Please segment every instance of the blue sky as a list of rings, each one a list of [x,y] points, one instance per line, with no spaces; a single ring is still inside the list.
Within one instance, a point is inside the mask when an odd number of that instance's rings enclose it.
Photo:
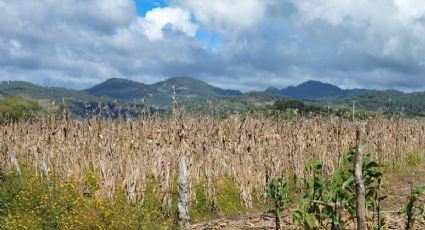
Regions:
[[[166,2],[165,1],[145,0],[134,0],[135,2],[138,15],[142,17],[145,16],[146,12],[153,9],[154,8],[167,6]]]
[[[243,90],[263,90],[270,86],[280,88],[301,83],[308,80],[317,80],[334,84],[344,88],[398,89],[408,91],[425,90],[425,41],[425,4],[420,0],[378,0],[374,1],[338,0],[179,0],[150,1],[146,0],[84,0],[50,1],[0,0],[0,80],[23,80],[45,85],[84,89],[112,77],[121,77],[146,83],[151,83],[175,76],[189,76],[203,80],[218,87]]]
[[[153,9],[158,7],[163,8],[168,6],[169,5],[165,1],[161,1],[139,0],[135,0],[136,7],[138,16],[143,17],[145,16],[147,12]],[[218,34],[209,34],[206,32],[201,29],[203,28],[199,28],[197,32],[195,37],[200,40],[206,43],[210,49],[215,49],[219,47],[222,43],[223,42],[223,38]],[[196,19],[192,17],[192,22],[197,23]]]

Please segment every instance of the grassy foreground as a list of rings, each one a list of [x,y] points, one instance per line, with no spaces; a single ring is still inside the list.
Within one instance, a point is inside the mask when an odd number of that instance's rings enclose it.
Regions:
[[[162,209],[163,205],[160,194],[155,187],[154,181],[149,179],[141,201],[134,204],[130,201],[123,190],[117,189],[112,199],[108,199],[98,187],[98,178],[90,171],[83,180],[70,180],[64,181],[53,175],[47,179],[41,175],[35,175],[35,169],[25,166],[19,174],[13,171],[1,174],[0,179],[0,229],[167,229],[176,228],[176,201],[172,205],[172,212]],[[200,222],[224,216],[228,217],[240,215],[248,211],[242,204],[239,195],[239,187],[228,179],[223,179],[213,182],[217,192],[213,200],[205,194],[205,183],[198,183],[195,187],[190,209],[191,222]],[[173,188],[172,196],[177,196],[176,188]],[[255,207],[262,207],[259,203]]]
[[[20,176],[15,173],[2,174],[0,185],[0,229],[154,229],[166,229],[172,226],[173,222],[163,214],[159,208],[159,201],[153,190],[152,186],[148,186],[144,202],[140,205],[134,205],[130,203],[125,195],[118,189],[112,201],[99,194],[96,187],[94,177],[88,177],[83,181],[75,181],[61,182],[56,178],[51,176],[48,180],[42,177],[34,175],[33,171],[25,168]],[[89,194],[83,191],[83,189],[94,191]]]

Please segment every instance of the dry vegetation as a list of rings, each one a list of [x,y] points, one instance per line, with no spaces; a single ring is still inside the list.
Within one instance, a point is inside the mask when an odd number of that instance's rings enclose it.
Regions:
[[[32,166],[38,175],[42,175],[42,168],[47,166],[49,172],[59,176],[63,181],[87,178],[88,172],[96,175],[99,188],[95,192],[112,200],[117,191],[123,191],[131,201],[137,203],[143,200],[147,179],[154,178],[157,194],[161,195],[163,209],[173,212],[173,203],[179,156],[186,154],[189,167],[192,196],[196,196],[195,189],[201,183],[205,194],[212,202],[212,206],[220,208],[215,196],[217,192],[216,185],[222,181],[229,181],[238,185],[241,204],[245,207],[252,207],[254,201],[261,201],[265,200],[263,192],[270,178],[283,172],[291,172],[295,177],[302,178],[306,161],[310,159],[315,159],[323,162],[328,175],[332,174],[340,163],[344,153],[355,144],[355,125],[347,120],[336,118],[317,118],[313,119],[299,118],[289,121],[274,121],[266,118],[234,117],[222,121],[218,121],[207,117],[183,116],[169,120],[156,117],[132,120],[57,120],[53,117],[33,123],[14,123],[0,127],[2,167],[5,171],[14,169],[15,158],[22,165]],[[375,119],[367,121],[369,148],[372,158],[383,164],[396,167],[416,160],[422,154],[415,154],[425,149],[425,123],[414,120],[398,120]]]

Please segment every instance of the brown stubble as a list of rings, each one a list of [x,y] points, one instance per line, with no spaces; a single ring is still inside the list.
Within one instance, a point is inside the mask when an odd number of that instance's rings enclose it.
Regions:
[[[233,116],[223,121],[195,115],[176,114],[173,119],[165,119],[155,116],[129,120],[76,119],[58,120],[54,117],[31,123],[17,123],[0,126],[2,150],[3,169],[10,170],[16,167],[11,163],[15,157],[20,164],[32,165],[40,176],[43,160],[49,171],[53,171],[64,180],[84,178],[87,171],[92,171],[99,176],[100,195],[106,196],[112,199],[118,188],[122,189],[132,202],[142,201],[147,178],[152,177],[155,181],[157,193],[162,195],[162,206],[171,211],[174,184],[178,175],[178,160],[181,155],[186,155],[189,172],[190,189],[200,182],[205,183],[207,196],[214,200],[215,189],[214,182],[226,177],[240,186],[240,199],[247,207],[251,207],[254,197],[263,201],[263,193],[268,179],[282,173],[291,173],[298,178],[303,178],[306,160],[313,158],[324,163],[325,174],[332,175],[342,160],[343,154],[355,145],[355,126],[352,122],[339,118],[305,118],[299,117],[291,121],[275,121],[271,119]],[[402,119],[392,120],[380,118],[367,121],[368,151],[372,158],[386,165],[407,163],[408,152],[425,150],[425,125],[423,121]]]

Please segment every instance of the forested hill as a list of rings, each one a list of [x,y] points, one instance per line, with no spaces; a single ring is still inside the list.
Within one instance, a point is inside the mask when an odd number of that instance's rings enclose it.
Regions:
[[[99,96],[105,96],[117,99],[131,101],[135,99],[147,98],[151,104],[157,105],[161,107],[168,106],[172,103],[172,95],[175,91],[177,98],[184,100],[192,98],[202,99],[215,98],[222,96],[235,96],[242,95],[241,91],[233,90],[227,90],[215,87],[197,79],[188,77],[176,77],[152,84],[149,85],[124,79],[114,78],[107,80],[84,91],[92,95]]]
[[[74,90],[63,88],[39,86],[28,82],[18,81],[1,82],[0,87],[0,95],[11,96],[18,96],[35,99],[41,101],[54,100],[60,103],[63,99],[70,105],[74,105],[74,108],[82,107],[85,103],[94,104],[99,102],[106,103],[134,103],[138,104],[147,103],[151,106],[160,109],[169,109],[172,103],[172,97],[174,91],[180,104],[193,108],[202,108],[202,110],[209,110],[243,112],[256,107],[273,104],[276,100],[284,98],[292,98],[305,101],[309,103],[323,106],[348,107],[355,101],[357,109],[372,111],[382,110],[392,112],[425,113],[425,92],[406,93],[395,90],[387,90],[383,91],[363,89],[342,89],[334,85],[315,81],[308,81],[296,86],[290,86],[284,89],[270,88],[264,91],[243,93],[237,90],[230,90],[218,88],[200,80],[189,77],[176,77],[152,84],[147,84],[120,78],[111,78],[88,89],[82,90]]]
[[[296,86],[290,86],[286,88],[280,89],[275,88],[271,87],[264,92],[274,93],[302,100],[314,100],[337,99],[346,96],[355,96],[360,95],[364,93],[372,91],[373,90],[361,89],[342,89],[334,85],[317,81],[308,81]],[[403,94],[402,92],[397,91],[398,93]]]

